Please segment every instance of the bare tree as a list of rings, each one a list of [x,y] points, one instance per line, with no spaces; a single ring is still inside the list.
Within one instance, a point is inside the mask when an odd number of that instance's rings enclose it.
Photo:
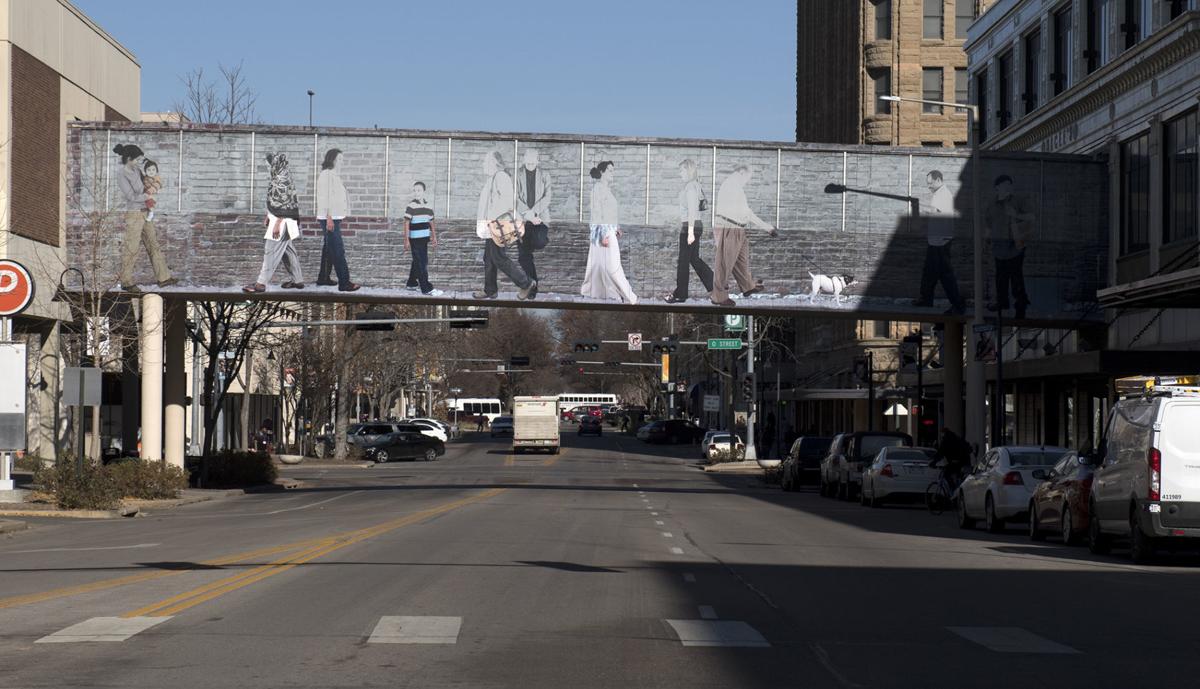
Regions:
[[[191,121],[201,123],[232,124],[252,124],[258,122],[256,107],[258,93],[249,86],[243,70],[243,62],[239,61],[237,65],[228,67],[218,62],[219,79],[214,80],[205,75],[204,67],[198,67],[180,77],[184,90],[182,96],[174,102],[173,109]]]

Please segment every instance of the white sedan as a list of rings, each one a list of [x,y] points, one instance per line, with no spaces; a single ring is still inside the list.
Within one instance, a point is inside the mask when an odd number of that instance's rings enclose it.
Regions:
[[[966,529],[973,528],[977,520],[983,520],[989,532],[1001,532],[1006,522],[1026,518],[1031,498],[1041,480],[1032,475],[1039,469],[1044,471],[1055,465],[1068,450],[1060,447],[1044,446],[1003,446],[990,449],[982,460],[960,485],[954,496],[959,526]]]
[[[705,458],[711,462],[719,453],[731,454],[735,457],[744,457],[745,450],[745,446],[741,438],[735,435],[727,433],[716,433],[711,436],[704,445]]]
[[[403,423],[418,426],[422,428],[421,434],[439,439],[444,443],[448,442],[448,433],[442,427],[440,423],[432,420],[419,418],[417,419],[411,419],[400,422]]]
[[[932,448],[895,446],[882,448],[864,473],[861,500],[863,505],[875,507],[890,499],[922,499],[931,483],[938,480],[940,469],[929,466],[936,456],[936,451]]]

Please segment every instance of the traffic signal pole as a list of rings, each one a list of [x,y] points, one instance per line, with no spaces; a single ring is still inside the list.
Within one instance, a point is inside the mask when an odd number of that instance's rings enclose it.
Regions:
[[[754,382],[752,394],[747,402],[747,437],[745,441],[745,452],[744,459],[748,461],[757,460],[757,454],[755,442],[756,402],[757,384]],[[754,316],[750,315],[747,319],[747,376],[750,380],[755,381],[755,349]]]

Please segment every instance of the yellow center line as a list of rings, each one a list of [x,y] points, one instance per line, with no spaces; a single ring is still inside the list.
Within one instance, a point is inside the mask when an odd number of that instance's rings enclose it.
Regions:
[[[553,455],[541,463],[544,466],[550,466],[556,464],[561,458],[561,457],[567,453],[567,448],[560,448],[558,454]]]
[[[170,616],[281,573],[299,565],[368,539],[492,497],[505,491],[499,488],[485,491],[477,495],[437,506],[371,527],[324,539],[303,551],[248,571],[237,574],[173,596],[153,604],[126,613],[121,617],[156,616]]]

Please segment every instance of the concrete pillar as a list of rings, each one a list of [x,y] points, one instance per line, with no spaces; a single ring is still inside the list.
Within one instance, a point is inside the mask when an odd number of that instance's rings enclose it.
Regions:
[[[164,337],[163,318],[163,298],[157,294],[146,294],[141,299],[141,444],[140,457],[145,460],[162,460],[163,374],[163,341]]]
[[[959,322],[946,322],[943,336],[943,376],[945,425],[962,437],[967,437],[964,422],[964,408],[962,400],[963,390],[964,360],[963,324]]]
[[[165,408],[164,423],[164,458],[167,463],[183,468],[185,455],[186,395],[187,377],[185,363],[187,338],[186,331],[187,303],[183,300],[173,299],[167,304],[165,343],[166,364],[165,377],[163,384]]]

